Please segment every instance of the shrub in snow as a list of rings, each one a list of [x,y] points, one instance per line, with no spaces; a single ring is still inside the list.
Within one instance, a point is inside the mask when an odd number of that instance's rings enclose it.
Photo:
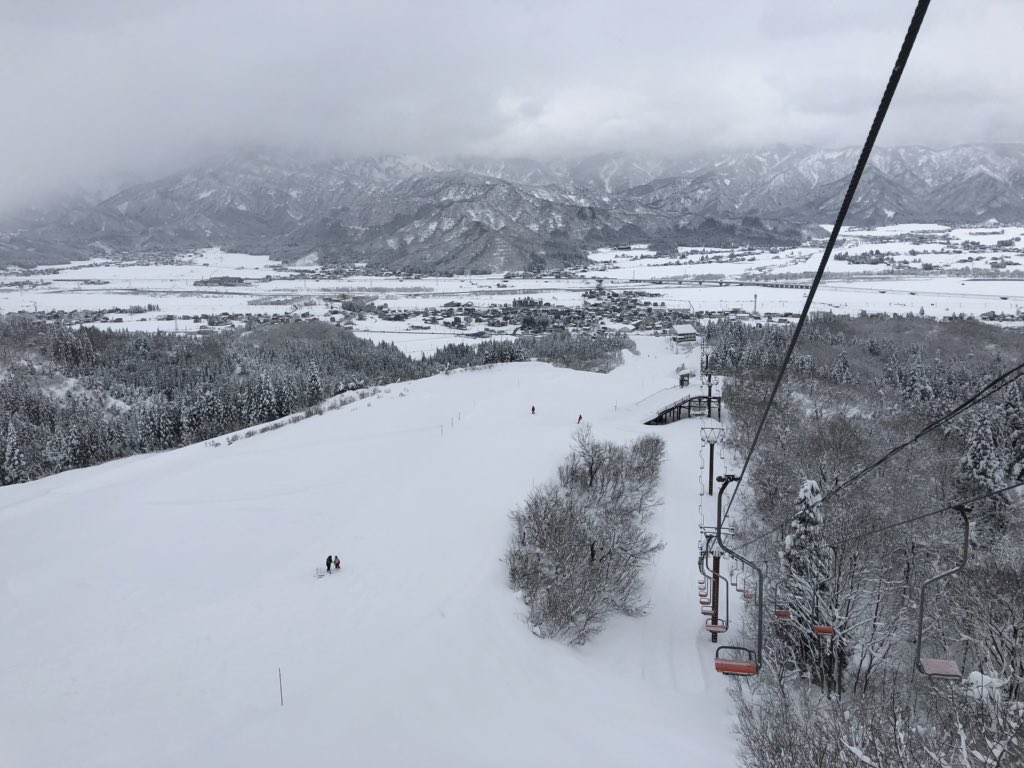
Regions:
[[[574,448],[558,469],[558,480],[534,490],[523,504],[511,513],[515,532],[506,557],[511,585],[520,593],[529,609],[528,623],[537,636],[562,638],[572,644],[582,644],[599,631],[609,614],[639,615],[645,611],[643,569],[663,545],[648,528],[652,510],[659,502],[656,492],[665,445],[661,439],[647,435],[626,446],[594,440],[589,427],[577,431]]]
[[[984,674],[978,671],[973,671],[968,676],[966,682],[968,689],[968,694],[976,699],[986,701],[1000,701],[1002,698],[1002,689],[1006,681],[995,678]]]

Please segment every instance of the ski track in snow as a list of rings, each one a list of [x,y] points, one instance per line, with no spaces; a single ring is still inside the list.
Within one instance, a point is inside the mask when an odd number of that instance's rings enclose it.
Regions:
[[[693,486],[700,451],[699,420],[646,428],[643,418],[685,394],[673,384],[681,357],[663,338],[639,337],[639,350],[609,375],[587,374],[536,363],[513,364],[394,385],[378,397],[232,444],[207,444],[127,459],[0,490],[0,681],[0,765],[12,768],[302,765],[317,761],[363,766],[661,766],[734,764],[736,753],[725,680],[716,676],[696,599],[694,558],[698,502]],[[601,439],[628,440],[652,431],[668,441],[656,530],[667,544],[648,574],[650,612],[642,618],[617,617],[582,650],[534,637],[522,619],[526,608],[507,586],[502,558],[510,531],[508,513],[534,485],[550,480],[570,446],[579,413]],[[343,573],[313,579],[328,552],[342,557]],[[279,706],[277,669],[283,670],[285,707]]]

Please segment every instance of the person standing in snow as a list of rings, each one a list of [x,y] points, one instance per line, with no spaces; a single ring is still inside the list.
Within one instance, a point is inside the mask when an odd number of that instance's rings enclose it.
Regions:
[[[333,559],[333,563],[335,570],[340,572],[341,566],[340,560],[336,554]]]
[[[330,574],[334,560],[333,557],[329,555],[326,560],[326,569],[328,574]]]
[[[578,417],[577,424],[581,423],[583,419],[582,415],[580,414]]]
[[[534,415],[535,415],[536,411],[535,406],[531,406],[531,414]]]

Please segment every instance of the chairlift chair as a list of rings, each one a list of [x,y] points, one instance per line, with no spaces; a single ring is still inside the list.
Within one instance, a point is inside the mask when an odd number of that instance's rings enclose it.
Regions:
[[[698,568],[701,574],[701,578],[698,582],[698,596],[701,607],[701,615],[708,616],[714,615],[711,606],[711,601],[708,590],[710,581],[709,576],[706,570],[704,561],[707,555],[706,547],[699,545]]]
[[[968,559],[970,535],[970,525],[967,513],[971,510],[967,507],[962,505],[954,508],[962,518],[964,533],[961,557],[959,563],[953,568],[933,576],[922,584],[919,602],[919,613],[915,663],[915,668],[930,679],[935,680],[961,680],[963,676],[958,663],[951,659],[945,659],[922,657],[923,627],[927,589],[931,584],[944,579],[958,572],[964,568]]]
[[[779,585],[777,581],[774,588],[773,609],[773,614],[775,619],[780,620],[792,620],[792,611],[787,608],[782,608],[779,603],[778,597]]]
[[[835,627],[824,622],[812,623],[811,628],[812,633],[819,637],[834,637],[837,633]],[[833,574],[836,579],[836,589],[838,593],[839,577],[839,554],[836,547],[830,545],[833,555]],[[814,616],[817,617],[818,613],[817,609],[818,601],[818,587],[825,583],[827,579],[815,584],[813,601],[814,607]]]
[[[698,557],[697,561],[698,569],[701,575],[698,581],[698,597],[703,598],[708,597],[709,577],[704,567],[704,560],[706,556],[705,546],[699,545],[698,550]]]
[[[718,621],[714,622],[711,617],[710,617],[705,620],[705,629],[709,632],[716,634],[724,634],[728,629],[728,617],[719,617]]]
[[[758,674],[763,658],[763,615],[764,611],[763,588],[763,571],[754,564],[726,546],[722,539],[722,502],[724,493],[729,484],[738,479],[732,475],[724,475],[717,478],[721,484],[718,495],[717,514],[716,539],[719,549],[756,573],[757,621],[757,640],[756,651],[740,646],[722,646],[717,649],[715,660],[715,670],[725,675],[753,676]],[[729,652],[724,657],[722,652]]]
[[[745,577],[738,588],[738,591],[742,594],[744,599],[748,601],[753,599],[754,594],[748,582]]]
[[[721,634],[727,631],[729,623],[729,587],[730,583],[726,575],[719,573],[719,580],[724,583],[721,589],[720,594],[724,592],[724,615],[720,615],[717,622],[713,622],[712,619],[714,612],[711,607],[711,600],[707,600],[707,604],[702,599],[702,615],[708,616],[705,622],[705,629],[714,635]],[[706,558],[710,553],[710,547],[705,553]]]
[[[700,600],[701,608],[701,614],[708,617],[705,622],[705,629],[714,634],[720,634],[727,631],[729,624],[729,591],[727,582],[723,589],[725,596],[725,608],[724,613],[720,614],[716,622],[711,621],[714,614],[711,600],[706,598]],[[724,575],[721,580],[725,581]]]
[[[721,646],[716,650],[715,661],[715,671],[726,675],[741,676],[753,676],[757,675],[759,668],[754,652],[749,649],[739,646]],[[745,657],[738,658],[726,657],[722,656],[722,651],[735,652]]]

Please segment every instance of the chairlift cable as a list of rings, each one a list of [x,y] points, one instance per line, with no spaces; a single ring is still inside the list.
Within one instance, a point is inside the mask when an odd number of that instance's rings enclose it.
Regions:
[[[836,546],[904,525],[912,523],[964,506],[969,506],[992,497],[1015,489],[1024,486],[1024,480],[1015,483],[970,499],[956,502],[939,509],[864,532],[833,542],[829,542],[829,546]]]
[[[829,543],[830,546],[836,546],[897,527],[915,522],[952,510],[959,506],[969,506],[992,497],[1015,489],[1024,486],[1024,480],[964,501],[959,501],[943,508],[907,519],[894,522],[890,524]],[[733,549],[740,550],[749,547],[773,533],[784,531],[791,521],[787,520],[780,526],[774,526],[748,541],[736,545]]]
[[[723,518],[727,518],[764,427],[812,304],[853,199],[874,145],[912,50],[931,0],[919,0],[875,115],[825,249],[814,278],[810,286],[804,306],[793,333],[790,342],[752,442],[738,476]]]
[[[915,435],[903,443],[894,447],[879,459],[859,471],[833,489],[828,491],[822,498],[822,503],[845,489],[872,471],[885,463],[903,450],[933,431],[983,400],[1008,386],[1024,376],[1024,362],[1008,370],[988,383],[980,390],[945,415],[930,423]]]
[[[1024,362],[1006,371],[995,378],[947,414],[932,422],[908,440],[892,449],[879,459],[861,470],[824,495],[821,501],[826,501],[884,463],[915,442],[976,404],[1024,377]],[[736,549],[743,549],[759,541],[777,530],[774,526],[749,541],[739,544]],[[778,527],[780,533],[788,526],[788,520]]]

